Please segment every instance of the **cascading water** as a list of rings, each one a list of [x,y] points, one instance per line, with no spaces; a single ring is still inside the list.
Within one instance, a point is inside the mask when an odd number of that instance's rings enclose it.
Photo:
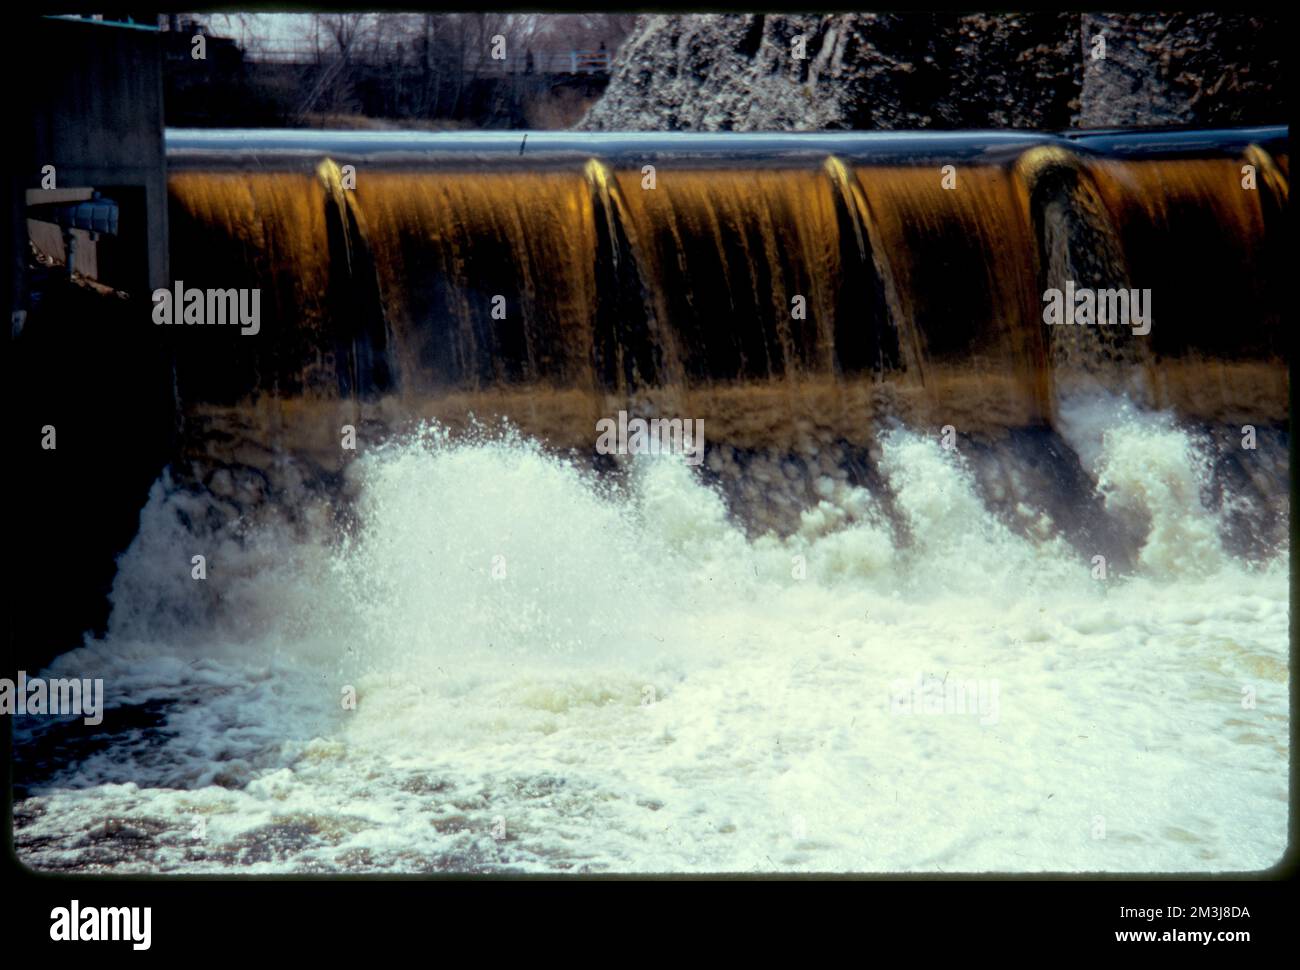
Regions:
[[[1252,130],[1138,144],[1125,134],[1072,142],[1036,136],[761,136],[756,139],[530,138],[525,156],[493,136],[285,136],[172,135],[173,275],[191,286],[261,286],[267,315],[257,338],[177,340],[182,454],[154,488],[117,574],[108,634],[56,660],[48,674],[105,678],[109,707],[97,742],[51,720],[19,719],[15,815],[19,856],[35,867],[137,871],[1243,871],[1273,865],[1287,844],[1288,382],[1280,328],[1280,256],[1288,171],[1283,134]],[[1045,326],[1042,291],[1065,282],[1153,288],[1151,335]],[[706,457],[594,455],[595,421],[619,412],[704,419]],[[1242,163],[1261,171],[1257,190],[1241,188]],[[208,579],[191,578],[193,553],[207,557]],[[339,447],[342,425],[356,428],[357,450]]]

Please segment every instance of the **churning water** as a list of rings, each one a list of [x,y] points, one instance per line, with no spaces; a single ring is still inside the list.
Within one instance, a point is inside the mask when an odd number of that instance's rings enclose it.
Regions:
[[[1271,867],[1286,847],[1288,764],[1288,382],[1283,304],[1294,288],[1284,254],[1290,155],[1282,129],[1059,138],[1019,133],[763,136],[555,135],[516,145],[513,134],[170,133],[172,273],[192,288],[259,288],[266,317],[253,340],[171,326],[179,443],[118,566],[107,635],[57,659],[48,676],[103,677],[109,709],[100,728],[45,717],[17,719],[15,835],[20,858],[40,869],[187,872],[1247,871]],[[620,412],[704,421],[703,465],[668,456],[593,456],[597,421]],[[1073,286],[1151,291],[1152,328],[1045,325],[1042,293]]]
[[[640,456],[615,484],[504,430],[453,440],[433,426],[376,450],[352,466],[360,496],[345,528],[333,527],[328,509],[303,509],[298,527],[230,522],[216,496],[158,482],[119,570],[109,635],[57,660],[50,673],[105,678],[111,703],[101,739],[84,743],[65,724],[19,720],[20,755],[60,752],[53,771],[37,771],[15,806],[20,856],[36,868],[132,871],[682,871],[1247,870],[1271,866],[1284,850],[1287,815],[1287,549],[1246,562],[1224,551],[1224,502],[1207,501],[1206,460],[1196,437],[1166,417],[1094,400],[1061,422],[1111,514],[1137,513],[1144,529],[1131,574],[1098,580],[1089,555],[1067,545],[1044,512],[1030,530],[1014,530],[987,508],[962,453],[902,427],[881,433],[878,460],[893,512],[872,492],[826,476],[792,535],[750,537],[734,523],[720,494],[677,458]],[[182,567],[193,550],[207,550],[213,581],[196,583]]]

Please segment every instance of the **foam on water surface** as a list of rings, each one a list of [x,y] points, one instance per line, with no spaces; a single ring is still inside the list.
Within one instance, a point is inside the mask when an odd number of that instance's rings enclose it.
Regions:
[[[964,455],[901,426],[879,435],[881,490],[825,478],[793,534],[750,536],[703,473],[669,456],[637,458],[626,476],[598,475],[508,431],[455,440],[434,426],[363,455],[350,471],[360,497],[348,511],[317,504],[243,521],[218,513],[215,497],[160,480],[142,514],[139,535],[121,561],[108,635],[56,660],[49,675],[104,677],[109,708],[98,740],[55,720],[18,719],[18,855],[37,869],[196,872],[436,871],[606,872],[1252,870],[1272,866],[1286,846],[1288,550],[1254,563],[1230,556],[1197,437],[1166,417],[1104,400],[1066,409],[1060,425],[1111,514],[1145,530],[1133,568],[1098,581],[1088,550],[1070,546],[1049,520],[1033,535],[990,510]],[[942,715],[899,699],[933,684],[965,690]],[[198,551],[208,556],[209,580],[196,583],[182,566]]]

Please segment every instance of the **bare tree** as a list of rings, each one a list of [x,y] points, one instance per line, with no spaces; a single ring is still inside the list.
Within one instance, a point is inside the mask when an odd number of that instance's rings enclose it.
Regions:
[[[236,34],[249,51],[264,50],[282,64],[301,65],[299,90],[290,94],[293,82],[282,73],[265,72],[267,86],[277,85],[288,113],[300,120],[311,113],[354,110],[363,104],[368,112],[387,117],[474,119],[485,125],[521,118],[523,106],[552,98],[552,90],[543,79],[555,57],[567,64],[569,51],[605,49],[613,54],[635,24],[636,15],[595,13],[554,15],[527,13],[387,14],[341,13],[304,15],[238,14],[208,16],[223,35]],[[495,38],[503,39],[506,61],[493,60]],[[538,66],[531,78],[525,72],[529,62]]]
[[[347,74],[352,53],[363,37],[368,14],[315,15],[319,37],[321,32],[332,41],[336,49],[325,60],[325,65],[318,75],[316,81],[301,104],[296,114],[300,118],[312,111],[327,91],[333,89],[332,103],[339,103],[339,87],[347,87]]]

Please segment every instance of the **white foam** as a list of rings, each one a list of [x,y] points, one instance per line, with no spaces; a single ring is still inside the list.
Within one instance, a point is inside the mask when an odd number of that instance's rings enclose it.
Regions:
[[[1141,411],[1122,399],[1092,398],[1063,406],[1062,431],[1093,475],[1109,510],[1142,513],[1149,531],[1138,556],[1145,573],[1152,576],[1208,575],[1224,567],[1227,558],[1220,541],[1221,513],[1207,504],[1212,462],[1205,445],[1177,426],[1169,415]]]
[[[1200,496],[1197,451],[1171,422],[1131,415],[1070,433],[1111,506],[1138,506],[1151,521],[1137,576],[1103,585],[1059,538],[1023,539],[986,510],[965,462],[926,436],[899,429],[882,437],[881,464],[900,522],[891,524],[881,496],[831,483],[792,536],[747,538],[697,472],[669,457],[643,460],[619,489],[509,434],[456,444],[435,430],[361,458],[356,528],[341,536],[321,514],[239,523],[218,500],[158,484],[118,576],[109,636],[59,659],[53,669],[107,677],[109,703],[156,706],[161,725],[132,734],[39,784],[19,807],[19,853],[37,867],[98,862],[120,871],[511,870],[540,871],[1246,870],[1272,865],[1286,844],[1287,557],[1250,571],[1223,554]],[[996,723],[965,714],[900,716],[890,710],[891,685],[920,676],[999,685]],[[126,844],[94,837],[108,817],[146,834]],[[209,554],[208,585],[190,579],[190,550]],[[342,709],[343,688],[356,688],[357,710]]]

